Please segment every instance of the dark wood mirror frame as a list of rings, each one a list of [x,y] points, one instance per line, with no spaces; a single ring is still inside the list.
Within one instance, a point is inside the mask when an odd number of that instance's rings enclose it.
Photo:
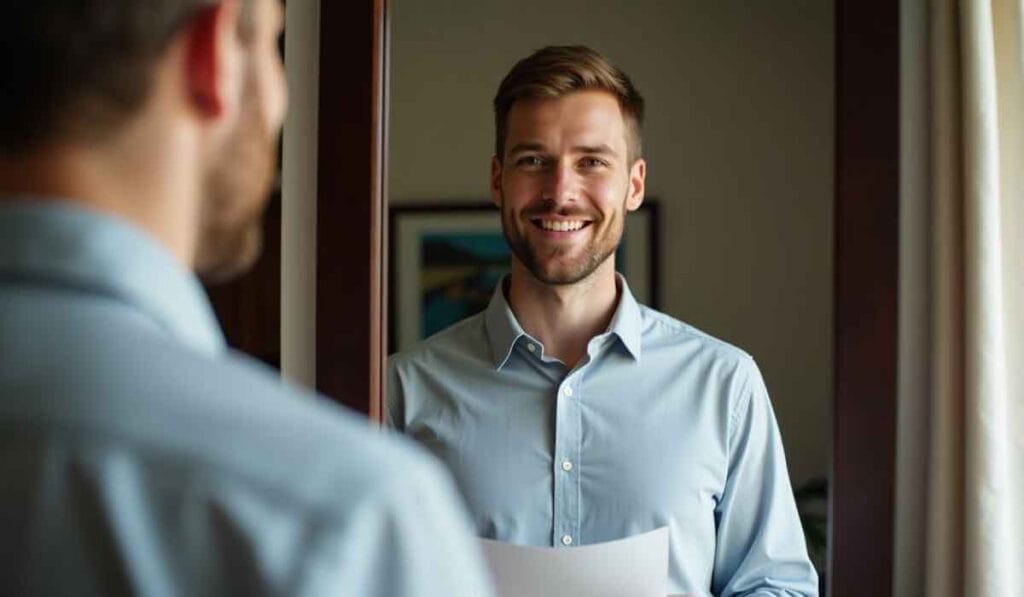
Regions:
[[[833,472],[830,511],[830,596],[892,595],[894,542],[897,391],[899,207],[899,100],[900,75],[899,2],[880,0],[836,0],[836,112],[834,338]]]
[[[881,0],[836,0],[836,95],[834,319],[835,323],[832,490],[830,508],[829,594],[835,597],[862,595],[887,596],[892,594],[895,464],[899,215],[899,3]],[[388,29],[386,0],[366,0],[362,2],[320,2],[320,36],[316,306],[316,386],[319,391],[379,422],[384,388],[386,321],[386,118]],[[279,251],[271,242],[269,262],[233,289],[216,291],[214,300],[231,343],[268,360],[265,344],[278,341]],[[274,204],[268,226],[279,226]],[[272,294],[254,302],[244,297]]]
[[[381,419],[384,375],[386,326],[385,250],[386,210],[384,205],[386,174],[387,17],[385,0],[369,0],[362,2],[320,2],[319,123],[318,150],[316,313],[316,386],[319,391],[356,410],[368,414],[375,422]]]

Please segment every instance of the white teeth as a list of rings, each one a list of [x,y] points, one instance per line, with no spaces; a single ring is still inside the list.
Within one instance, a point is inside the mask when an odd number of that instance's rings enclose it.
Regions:
[[[545,220],[540,221],[541,226],[544,230],[565,232],[578,230],[582,228],[585,222],[581,221],[567,221]]]

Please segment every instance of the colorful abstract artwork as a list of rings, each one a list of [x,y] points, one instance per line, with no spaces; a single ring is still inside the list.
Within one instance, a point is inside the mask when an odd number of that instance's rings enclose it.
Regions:
[[[509,269],[509,249],[501,233],[490,232],[466,233],[437,233],[425,234],[421,239],[422,245],[420,279],[421,308],[422,312],[420,337],[425,338],[456,322],[484,310],[497,284]]]

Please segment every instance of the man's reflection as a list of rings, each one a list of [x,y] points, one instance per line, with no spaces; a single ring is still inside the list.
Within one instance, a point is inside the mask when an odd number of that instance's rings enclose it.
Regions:
[[[495,98],[496,144],[491,173],[491,197],[500,210],[504,235],[513,253],[511,272],[497,287],[486,310],[438,334],[391,360],[388,403],[390,425],[417,439],[445,461],[454,474],[482,536],[515,543],[564,547],[617,539],[665,526],[670,528],[670,591],[702,594],[817,594],[817,576],[809,561],[791,491],[780,435],[760,372],[749,354],[634,301],[626,280],[615,272],[615,251],[621,240],[625,218],[643,202],[646,168],[640,140],[643,100],[628,77],[597,53],[585,47],[547,47],[517,63],[503,80]]]

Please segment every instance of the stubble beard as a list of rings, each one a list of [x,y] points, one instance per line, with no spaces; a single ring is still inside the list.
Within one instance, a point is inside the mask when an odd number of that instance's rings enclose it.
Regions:
[[[196,273],[206,282],[223,282],[243,274],[253,266],[262,252],[263,239],[262,218],[273,182],[277,161],[276,135],[270,130],[262,108],[254,73],[250,72],[246,78],[238,122],[205,176],[199,235],[195,264]]]
[[[541,250],[528,242],[525,234],[520,234],[515,225],[514,216],[506,207],[507,203],[502,199],[501,217],[503,234],[513,254],[536,279],[544,284],[561,286],[576,284],[588,278],[615,253],[621,240],[625,214],[625,198],[618,222],[611,222],[614,227],[608,230],[606,239],[591,237],[589,244],[583,249],[583,254],[571,263],[561,266],[553,264],[564,255],[565,249],[557,249],[546,257],[541,254]],[[534,225],[528,219],[537,215],[552,213],[550,210],[541,210],[536,214],[528,210],[522,217],[524,227]],[[600,223],[596,220],[589,226],[595,226]],[[552,263],[554,267],[546,267],[545,263]],[[560,215],[576,215],[569,212]]]

